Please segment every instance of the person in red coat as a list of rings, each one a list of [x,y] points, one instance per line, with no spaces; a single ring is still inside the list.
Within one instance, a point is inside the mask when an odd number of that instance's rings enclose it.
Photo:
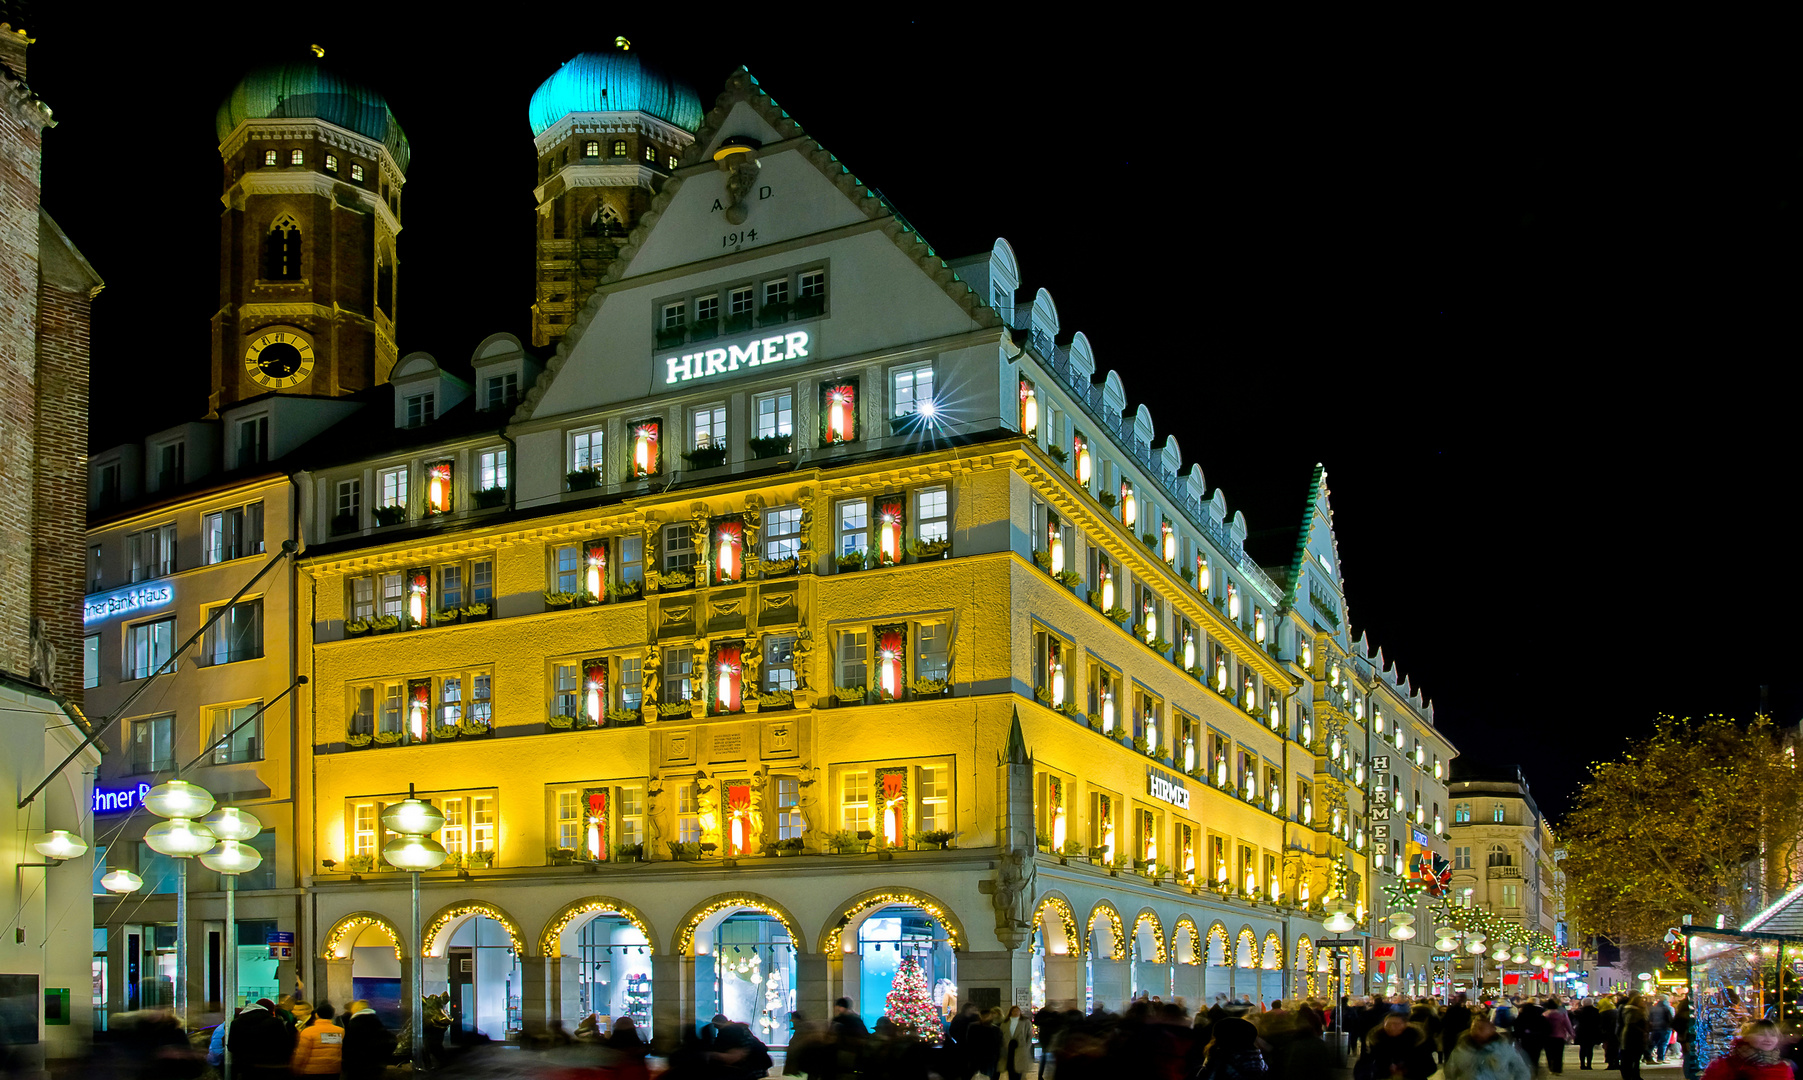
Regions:
[[[1728,1053],[1711,1064],[1703,1074],[1703,1080],[1792,1080],[1793,1072],[1780,1054],[1781,1033],[1777,1023],[1760,1018],[1742,1025]]]

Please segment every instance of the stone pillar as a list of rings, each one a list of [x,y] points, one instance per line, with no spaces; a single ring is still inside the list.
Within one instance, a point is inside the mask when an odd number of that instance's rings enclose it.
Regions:
[[[425,958],[423,970],[425,978],[423,993],[443,993],[448,991],[450,970],[448,956]]]
[[[1174,997],[1183,1000],[1193,1011],[1205,1007],[1204,1001],[1203,979],[1204,969],[1202,965],[1192,964],[1174,964],[1172,968],[1172,993]]]
[[[684,1030],[683,1024],[690,1023],[693,1006],[694,961],[692,957],[675,955],[659,952],[652,956],[653,1012],[653,1033],[660,1038],[675,1036]]]
[[[982,952],[964,951],[957,955],[957,977],[960,993],[960,1006],[973,1002],[986,1007],[998,1005],[1005,1010],[1016,1001],[1016,988],[1031,991],[1031,952],[1025,949],[1009,951]],[[1023,1004],[1023,1011],[1030,1011],[1030,1004]]]
[[[1060,1010],[1074,1008],[1080,1011],[1084,1010],[1084,964],[1078,957],[1067,954],[1050,954],[1045,957],[1045,984],[1047,1003]]]
[[[1170,965],[1148,961],[1136,961],[1132,962],[1133,989],[1134,993],[1158,997],[1162,1000],[1169,1001],[1171,995],[1170,984]]]
[[[560,957],[558,973],[553,983],[557,993],[556,1015],[562,1019],[567,1030],[573,1033],[582,1019],[580,979],[582,965],[573,957],[570,963],[561,963],[564,958]]]
[[[328,958],[322,961],[324,994],[322,1000],[333,1002],[340,1008],[354,998],[353,975],[354,960],[349,957],[344,958]]]
[[[1218,995],[1229,993],[1232,968],[1213,964],[1204,966],[1204,1007],[1212,1006]]]
[[[558,1018],[552,1007],[548,988],[550,981],[556,978],[560,965],[558,957],[522,956],[519,960],[521,971],[521,1022],[523,1033],[529,1037],[542,1037],[548,1033],[550,1020]]]
[[[842,996],[851,998],[853,1012],[861,1011],[861,978],[862,960],[858,952],[846,953],[841,952],[838,958],[837,991],[833,999]],[[962,965],[965,954],[959,954],[959,982],[961,986],[966,982]],[[826,1015],[832,1016],[829,1009]]]
[[[1129,975],[1128,962],[1091,957],[1094,1002],[1103,1004],[1109,1011],[1118,1013],[1124,1010],[1129,997]]]
[[[797,952],[795,956],[796,976],[796,1008],[810,1018],[832,1016],[830,1004],[838,995],[835,991],[840,976],[838,956],[816,953]]]

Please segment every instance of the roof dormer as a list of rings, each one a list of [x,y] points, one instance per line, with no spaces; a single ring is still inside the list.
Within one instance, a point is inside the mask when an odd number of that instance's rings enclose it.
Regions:
[[[397,428],[420,427],[433,421],[470,396],[470,385],[444,371],[429,353],[415,352],[401,359],[390,378],[394,391],[395,424]]]
[[[543,365],[527,353],[518,338],[509,333],[497,333],[485,339],[477,346],[471,360],[475,375],[476,408],[481,411],[504,409],[511,410],[537,379]]]

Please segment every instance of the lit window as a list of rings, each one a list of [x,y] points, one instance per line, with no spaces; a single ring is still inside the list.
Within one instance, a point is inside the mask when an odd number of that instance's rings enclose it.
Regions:
[[[408,503],[408,485],[409,469],[405,466],[380,471],[378,478],[380,491],[380,506],[384,508],[394,507],[405,508]]]
[[[867,771],[845,772],[841,778],[841,829],[854,832],[868,832],[871,826],[870,781]]]
[[[503,374],[488,377],[485,383],[485,408],[492,409],[511,405],[518,397],[518,372],[508,372]]]
[[[662,572],[687,571],[695,562],[695,551],[691,536],[691,527],[687,524],[674,524],[666,527],[663,532]]]
[[[662,685],[660,689],[662,704],[676,704],[686,702],[693,696],[694,650],[685,648],[672,648],[665,651],[663,662]]]
[[[253,702],[248,704],[211,708],[211,756],[213,765],[263,760],[261,702]]]
[[[767,511],[763,518],[763,560],[768,561],[779,561],[798,557],[800,548],[801,512],[800,507],[790,506]]]
[[[100,635],[89,635],[84,638],[84,688],[93,688],[98,686],[100,681]]]
[[[598,470],[602,467],[603,459],[602,453],[603,431],[595,430],[576,432],[571,435],[571,470],[576,471],[592,469]]]
[[[583,146],[583,156],[586,158],[598,158],[601,156],[600,149],[600,144],[598,140],[587,140]]]
[[[698,814],[698,797],[695,784],[691,781],[679,785],[677,795],[677,809],[678,841],[684,843],[699,843],[702,834]]]
[[[899,369],[891,372],[892,416],[904,416],[932,406],[934,380],[932,366],[927,364],[914,367]]]
[[[336,488],[336,512],[334,526],[336,531],[347,531],[359,528],[361,524],[361,479],[338,481]]]
[[[131,769],[135,773],[147,773],[168,770],[174,767],[172,740],[173,715],[168,715],[137,721],[132,724],[133,752]]]
[[[569,850],[578,850],[582,845],[584,827],[583,814],[581,808],[581,792],[577,790],[564,790],[557,793],[557,823],[558,847]]]
[[[580,669],[578,664],[553,664],[553,681],[550,715],[578,717],[580,707]],[[576,846],[570,843],[561,846]]]
[[[1502,907],[1507,908],[1513,908],[1519,906],[1519,886],[1512,883],[1506,883],[1501,886],[1502,898]]]
[[[670,154],[667,158],[667,169],[674,170],[678,167],[679,161],[678,156],[674,154]]]
[[[624,140],[614,140],[611,144],[611,156],[616,157],[623,157],[627,156],[627,142]]]
[[[921,623],[916,628],[917,650],[915,660],[914,679],[919,680],[946,681],[949,677],[950,628],[947,623]]]
[[[477,455],[477,491],[486,491],[505,489],[508,485],[508,451],[504,446],[481,451]]]
[[[868,633],[862,630],[841,632],[838,637],[836,685],[841,688],[854,691],[861,687],[867,687]]]
[[[657,160],[657,151],[655,145],[647,144],[644,148],[644,161],[655,164]]]
[[[327,171],[334,172],[338,172],[338,160],[335,155],[329,153],[325,155],[325,167]]]
[[[791,635],[767,635],[763,640],[763,662],[764,686],[760,688],[762,692],[792,691],[796,685],[794,666],[794,651],[795,637]]]
[[[435,415],[435,393],[426,393],[407,397],[405,402],[406,412],[406,422],[408,427],[417,427],[434,419]]]
[[[862,499],[844,500],[837,504],[837,541],[834,554],[841,557],[865,552],[868,548],[868,502]]]
[[[1454,869],[1462,870],[1471,869],[1471,847],[1455,847]]]
[[[693,449],[723,448],[726,444],[726,409],[724,403],[717,403],[696,408],[692,413]]]
[[[556,592],[575,594],[581,590],[581,575],[582,563],[580,549],[577,545],[565,545],[555,549],[554,583]]]
[[[799,810],[799,779],[793,776],[778,776],[776,780],[775,809],[777,816],[778,840],[786,840],[801,837],[805,829],[805,820]]]
[[[304,152],[299,149],[291,149],[289,159],[291,165],[304,165]]]
[[[949,536],[947,488],[942,485],[918,490],[915,494],[915,522],[917,539],[923,542],[945,541]]]
[[[174,643],[175,620],[171,618],[133,625],[127,628],[125,636],[125,679],[145,679],[159,670],[170,658]]]
[[[364,179],[364,169],[362,165],[358,164],[352,164],[350,170],[350,176],[353,181],[362,182]]]
[[[644,555],[644,540],[641,534],[633,533],[621,537],[619,541],[619,580],[623,586],[643,583]]]
[[[458,856],[467,853],[468,825],[465,812],[465,801],[462,797],[444,798],[441,809],[445,816],[445,823],[440,833],[440,842],[451,855]]]
[[[128,539],[131,561],[131,582],[136,582],[167,575],[175,571],[176,529],[175,524],[167,524],[131,535]]]
[[[920,832],[931,832],[950,829],[952,820],[949,807],[949,793],[948,770],[942,766],[930,767],[921,767],[919,771],[919,806],[918,819]]]
[[[203,563],[212,564],[263,553],[263,504],[256,503],[243,507],[203,515]]]
[[[262,600],[257,599],[240,602],[229,606],[205,632],[204,653],[208,663],[215,665],[233,663],[263,657],[262,622]]]
[[[641,657],[621,657],[619,664],[620,675],[619,684],[620,707],[629,710],[639,709],[643,703],[642,670],[643,661]]]
[[[1459,803],[1455,805],[1454,819],[1455,823],[1467,823],[1471,821],[1471,803]]]
[[[376,827],[377,819],[376,806],[372,803],[360,803],[355,806],[353,813],[353,833],[352,854],[356,856],[374,857],[377,837]]]
[[[771,438],[793,435],[793,392],[787,389],[758,395],[755,400],[756,434],[758,438]]]
[[[277,150],[270,149],[265,151],[263,162],[265,166],[274,166],[278,164]]]
[[[1493,821],[1499,823],[1504,822],[1505,818],[1504,807],[1500,802],[1493,806]]]
[[[619,842],[624,845],[637,845],[643,843],[644,829],[644,808],[643,789],[638,787],[620,787],[618,793]]]

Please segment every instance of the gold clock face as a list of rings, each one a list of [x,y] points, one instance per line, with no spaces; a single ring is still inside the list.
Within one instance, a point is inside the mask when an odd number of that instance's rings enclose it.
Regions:
[[[303,335],[290,331],[279,331],[266,334],[251,342],[245,356],[245,363],[250,376],[259,384],[274,389],[282,389],[298,385],[309,377],[315,361],[311,343]]]

